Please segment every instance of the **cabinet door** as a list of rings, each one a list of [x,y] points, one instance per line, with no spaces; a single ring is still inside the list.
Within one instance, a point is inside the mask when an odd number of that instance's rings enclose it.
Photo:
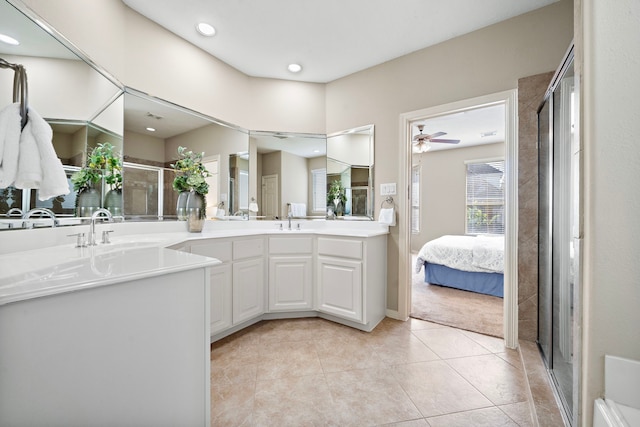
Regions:
[[[283,256],[281,257],[271,257],[269,263],[269,311],[299,310],[312,309],[312,256]]]
[[[237,261],[233,263],[233,288],[232,292],[233,298],[233,312],[232,316],[234,325],[264,313],[264,262],[263,258],[258,258],[242,261]]]
[[[228,263],[211,267],[210,282],[211,289],[210,296],[210,322],[211,336],[227,328],[231,327],[232,323],[232,293],[231,295],[232,285],[231,267]]]
[[[338,316],[347,319],[363,322],[362,280],[362,261],[345,260],[323,257],[318,257],[318,275],[317,286],[318,308],[319,311]]]

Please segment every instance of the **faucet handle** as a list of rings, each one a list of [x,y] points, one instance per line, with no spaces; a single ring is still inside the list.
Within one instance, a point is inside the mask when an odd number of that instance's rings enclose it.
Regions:
[[[110,242],[109,233],[111,233],[115,230],[103,230],[102,233],[102,244],[108,244],[112,242]]]
[[[84,232],[81,232],[73,234],[67,235],[69,237],[77,237],[76,244],[76,248],[82,247],[86,247],[87,245]]]

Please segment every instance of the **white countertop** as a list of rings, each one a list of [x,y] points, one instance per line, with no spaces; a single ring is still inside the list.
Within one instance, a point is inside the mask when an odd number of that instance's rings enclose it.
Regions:
[[[302,222],[294,220],[290,231],[287,221],[207,221],[202,233],[188,233],[185,222],[100,224],[95,227],[98,234],[102,230],[113,229],[111,243],[91,247],[75,248],[75,239],[68,234],[87,231],[88,226],[64,227],[49,229],[5,231],[0,234],[0,243],[4,254],[0,254],[0,305],[39,297],[101,286],[218,264],[218,260],[165,248],[192,240],[258,235],[281,236],[304,235],[325,235],[366,238],[388,234],[388,227],[372,222],[356,225],[352,222],[314,221]],[[302,229],[296,229],[299,222]]]

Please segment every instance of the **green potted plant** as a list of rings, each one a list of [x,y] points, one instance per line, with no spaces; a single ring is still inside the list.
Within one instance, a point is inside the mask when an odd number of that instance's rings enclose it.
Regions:
[[[335,208],[335,211],[337,214],[339,205],[342,204],[343,209],[347,199],[345,188],[342,184],[341,180],[336,180],[331,183],[329,189],[327,193],[327,201],[328,205],[334,204]]]
[[[105,197],[105,208],[109,209],[113,215],[122,215],[122,161],[119,153],[115,151],[115,147],[108,141],[97,145],[88,156],[86,166],[72,174],[71,179],[74,189],[77,193],[76,200],[76,216],[89,216],[97,209],[101,207],[99,191],[94,187],[104,178],[105,183],[109,185],[110,190]]]
[[[172,185],[175,191],[179,192],[177,206],[177,215],[179,220],[187,220],[189,231],[201,231],[206,214],[206,209],[205,196],[208,192],[209,186],[205,179],[210,176],[202,161],[204,153],[195,153],[189,150],[186,147],[178,146],[178,159],[174,163],[170,165],[175,171],[175,177]]]

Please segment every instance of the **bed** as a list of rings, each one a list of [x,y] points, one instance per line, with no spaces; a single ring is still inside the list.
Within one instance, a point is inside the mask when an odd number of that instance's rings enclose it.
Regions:
[[[425,272],[425,282],[499,297],[503,297],[504,279],[504,236],[481,235],[477,236],[446,235],[425,243],[419,252],[416,261],[415,270],[417,274],[424,266]]]

